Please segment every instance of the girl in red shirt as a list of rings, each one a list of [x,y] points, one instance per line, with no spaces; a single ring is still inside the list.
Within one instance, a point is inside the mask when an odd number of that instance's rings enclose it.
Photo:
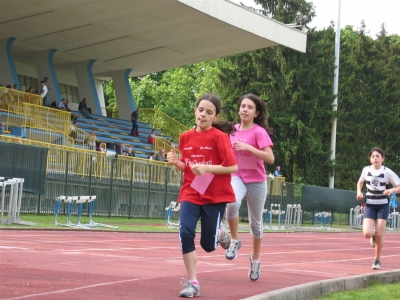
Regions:
[[[195,297],[200,295],[200,287],[196,275],[196,258],[195,238],[197,221],[201,218],[201,232],[200,245],[207,253],[215,250],[219,244],[226,250],[230,244],[230,237],[221,224],[227,203],[235,202],[235,196],[230,183],[232,173],[238,170],[236,160],[232,150],[228,134],[235,132],[232,124],[228,122],[215,123],[220,116],[221,104],[219,96],[212,94],[205,94],[197,101],[195,113],[197,127],[182,134],[179,141],[180,160],[173,150],[167,154],[167,161],[184,173],[183,182],[179,196],[180,210],[179,231],[182,253],[188,279],[180,281],[185,288],[180,292],[179,297]]]

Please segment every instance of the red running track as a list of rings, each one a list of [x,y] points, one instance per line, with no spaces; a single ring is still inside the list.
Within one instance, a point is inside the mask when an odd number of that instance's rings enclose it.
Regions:
[[[90,299],[103,300],[116,299],[120,300],[131,299],[179,299],[178,294],[181,289],[180,278],[185,278],[185,270],[181,257],[177,233],[137,233],[92,231],[0,230],[0,299]],[[201,299],[240,299],[282,288],[310,282],[370,273],[390,271],[400,269],[400,232],[388,232],[385,236],[385,244],[382,257],[382,268],[379,272],[371,269],[374,251],[363,237],[361,232],[345,233],[319,232],[299,232],[295,233],[267,232],[264,236],[262,250],[262,266],[260,279],[254,283],[248,279],[249,259],[251,237],[249,233],[241,233],[243,244],[236,260],[231,261],[224,259],[224,250],[220,248],[212,253],[206,253],[198,245],[198,277],[201,287]]]

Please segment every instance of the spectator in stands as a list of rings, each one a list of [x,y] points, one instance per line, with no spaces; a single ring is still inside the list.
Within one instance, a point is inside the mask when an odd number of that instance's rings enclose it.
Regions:
[[[282,176],[280,172],[280,166],[277,166],[274,172],[274,176],[277,177],[281,177]]]
[[[132,157],[136,157],[132,147],[133,146],[129,146],[127,151],[125,153],[126,156]]]
[[[68,102],[68,98],[67,100],[66,98],[65,107],[67,111],[71,111],[68,106],[69,100]]]
[[[75,143],[77,136],[77,130],[78,124],[76,120],[70,125],[70,131],[69,135],[74,141]]]
[[[12,142],[19,144],[22,144],[21,137],[19,135],[15,136],[12,140]]]
[[[85,117],[91,119],[89,118],[93,118],[91,116],[91,109],[87,107],[87,100],[85,97],[79,104],[78,109]]]
[[[46,86],[49,92],[50,90],[50,88],[48,86],[48,77],[44,77],[43,82],[44,80],[44,83]]]
[[[121,144],[117,144],[115,151],[116,150],[115,158],[116,156],[116,158],[120,155],[124,155],[124,144],[120,143]]]
[[[106,148],[105,144],[99,141],[97,141],[96,144],[96,151],[98,151],[102,153],[106,153]]]
[[[29,100],[31,99],[31,95],[29,95],[34,93],[34,92],[32,87],[30,86],[26,91],[25,97],[25,101],[27,102],[31,102]]]
[[[57,107],[62,110],[71,111],[68,108],[68,100],[64,98],[59,102],[59,103]]]
[[[154,152],[150,154],[147,158],[147,159],[152,160],[154,159],[154,154],[155,156]]]
[[[133,111],[131,115],[132,127],[130,135],[133,136],[139,136],[138,124],[137,123],[139,110],[138,108],[134,111]]]
[[[14,83],[13,88],[14,90],[18,90],[18,84]]]
[[[97,140],[96,136],[95,131],[91,131],[90,136],[89,134],[85,140],[85,142],[88,146],[90,151],[91,150],[95,150],[96,148],[96,138]]]
[[[151,144],[154,144],[155,132],[153,128],[152,130],[148,137],[147,142]]]
[[[0,123],[0,134],[3,134],[3,123]]]
[[[165,150],[162,148],[160,148],[158,153],[155,156],[154,160],[165,162],[166,161],[165,156]]]
[[[3,101],[7,103],[15,101],[14,100],[14,96],[12,92],[11,91],[11,85],[7,85],[3,92],[2,99]]]
[[[40,96],[42,97],[43,101],[43,106],[48,106],[47,99],[48,88],[47,87],[44,81],[42,81],[40,82],[41,88]]]

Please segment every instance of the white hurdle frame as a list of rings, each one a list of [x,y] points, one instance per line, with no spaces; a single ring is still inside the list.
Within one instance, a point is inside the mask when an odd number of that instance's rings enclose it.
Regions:
[[[278,204],[271,203],[269,213],[268,211],[269,217],[269,219],[268,226],[263,227],[265,228],[272,229],[272,221],[273,215],[277,215],[278,217],[278,229],[284,229],[282,225],[281,224],[281,215],[286,213],[285,212],[281,210],[281,206],[282,205]],[[278,209],[275,209],[276,208]]]
[[[178,212],[180,209],[180,204],[174,201],[171,201],[169,205],[165,209],[165,216],[164,220],[165,222],[165,226],[168,228],[179,228],[179,219],[177,224],[171,221],[173,212]]]
[[[55,199],[55,207],[54,212],[55,222],[55,226],[63,226],[70,227],[87,229],[91,229],[94,227],[118,228],[119,227],[98,223],[93,221],[92,218],[96,196],[60,196]],[[57,218],[61,204],[61,203],[65,203],[67,206],[67,223],[58,223]],[[82,207],[85,202],[89,205],[89,224],[83,224],[80,222],[82,213]],[[77,223],[75,224],[71,222],[71,217],[73,209],[74,204],[77,204]]]
[[[352,207],[350,210],[350,218],[349,223],[350,221],[350,227],[360,229],[362,229],[362,223],[364,212],[364,207],[359,205],[358,205],[353,209]]]
[[[301,205],[299,204],[288,204],[287,206],[285,218],[285,228],[289,228],[293,227],[298,228],[300,227],[302,211],[301,209]]]
[[[13,224],[28,225],[33,226],[37,223],[29,222],[25,222],[20,220],[20,213],[22,197],[24,180],[23,178],[18,178],[0,177],[1,195],[1,209],[0,224]],[[6,186],[10,186],[10,190],[8,208],[8,219],[5,219],[4,216],[5,198]]]

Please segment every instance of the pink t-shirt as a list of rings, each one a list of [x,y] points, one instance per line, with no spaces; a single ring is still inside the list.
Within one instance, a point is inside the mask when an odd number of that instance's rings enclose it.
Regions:
[[[255,182],[262,182],[266,180],[266,173],[264,163],[262,160],[251,153],[247,151],[237,151],[233,149],[236,158],[238,162],[238,166],[239,168],[238,172],[232,174],[232,176],[236,176],[241,177],[244,183]],[[240,124],[236,124],[235,127],[237,130],[234,136],[230,136],[232,146],[236,141],[244,142],[258,149],[262,149],[266,147],[273,147],[273,143],[271,139],[266,130],[262,127],[256,124],[249,130],[240,130]]]

